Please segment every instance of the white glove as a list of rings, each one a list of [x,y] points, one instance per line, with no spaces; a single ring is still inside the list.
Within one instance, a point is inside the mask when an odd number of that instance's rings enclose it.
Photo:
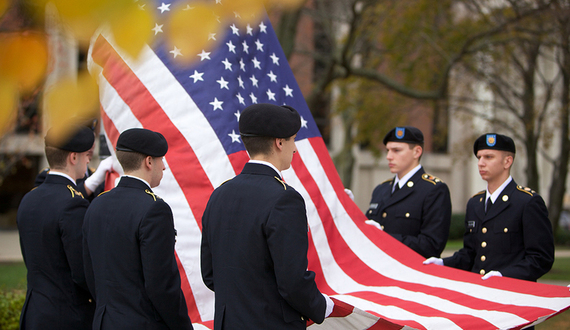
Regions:
[[[324,297],[326,301],[326,307],[325,314],[325,318],[329,317],[330,315],[333,311],[334,307],[334,303],[330,297],[328,295],[321,293]]]
[[[431,257],[423,261],[423,263],[424,265],[433,264],[437,265],[442,266],[444,265],[443,260],[440,258],[435,257]]]
[[[105,179],[107,171],[110,171],[113,167],[113,160],[111,156],[101,161],[96,171],[90,176],[85,180],[84,184],[85,188],[90,190],[92,193]]]
[[[354,196],[351,190],[346,188],[344,190],[347,195],[354,201]]]
[[[482,280],[486,280],[491,277],[496,276],[498,277],[502,277],[502,274],[498,271],[494,271],[494,270],[485,274],[482,278]]]
[[[378,222],[368,219],[370,220],[366,220],[365,223],[369,225],[373,226],[383,231],[382,227],[381,226]]]

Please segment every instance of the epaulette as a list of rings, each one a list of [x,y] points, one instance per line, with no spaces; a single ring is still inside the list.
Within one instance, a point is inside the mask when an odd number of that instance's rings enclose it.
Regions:
[[[483,190],[473,195],[471,198],[473,198],[478,195],[485,193],[486,193],[486,190]]]
[[[276,176],[274,176],[275,179],[283,185],[285,191],[286,189],[287,191],[287,186],[285,182],[278,177]]]
[[[67,185],[67,187],[70,191],[73,199],[75,196],[76,195],[80,196],[81,198],[85,198],[84,197],[80,191],[78,191],[70,185]]]
[[[380,183],[383,184],[389,182],[391,182],[395,179],[393,178],[389,179],[388,179]]]
[[[98,194],[97,197],[98,197],[110,191],[111,190],[107,190],[105,191],[104,191]]]
[[[149,190],[147,189],[145,189],[145,193],[146,193],[153,197],[154,201],[156,201],[158,199],[163,199]]]
[[[442,182],[444,182],[440,180],[440,179],[430,174],[426,173],[425,172],[422,176],[422,179],[431,183],[435,185],[436,184]]]
[[[226,180],[221,183],[218,187],[222,186],[223,185],[232,179],[233,178],[230,178]]]
[[[517,189],[518,190],[525,193],[530,194],[528,195],[532,196],[537,193],[535,191],[528,187],[524,187],[518,184]]]

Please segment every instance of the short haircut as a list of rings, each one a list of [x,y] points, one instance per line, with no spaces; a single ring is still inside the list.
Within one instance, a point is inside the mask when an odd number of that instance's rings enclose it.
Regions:
[[[246,149],[251,157],[261,154],[265,155],[269,155],[272,149],[271,148],[273,141],[278,138],[273,137],[257,136],[242,136],[242,140]],[[285,138],[286,141],[290,140],[293,136],[289,136],[291,137]]]
[[[140,169],[142,163],[147,156],[141,153],[135,152],[121,151],[117,150],[116,153],[117,158],[122,167],[124,172],[131,172]]]
[[[505,157],[510,156],[513,158],[513,162],[515,158],[515,153],[508,151],[504,151],[504,153]]]
[[[45,152],[46,156],[50,169],[56,170],[60,170],[65,168],[67,164],[67,157],[72,152],[49,146],[45,146]]]
[[[422,152],[419,158],[418,157],[418,161],[420,161],[423,155],[424,149],[424,142],[420,142],[422,143],[408,143],[410,149],[412,149],[417,146],[420,146],[422,148]]]

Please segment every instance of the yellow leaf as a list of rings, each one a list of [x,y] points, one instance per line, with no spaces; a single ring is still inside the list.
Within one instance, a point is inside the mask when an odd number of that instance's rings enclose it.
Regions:
[[[46,73],[48,53],[47,48],[46,38],[43,33],[29,32],[9,32],[7,33],[0,33],[0,68],[0,72],[3,76],[17,84],[19,90],[23,93],[27,93],[33,91],[44,78]]]
[[[266,1],[262,0],[232,0],[223,2],[223,6],[220,6],[216,9],[222,14],[220,15],[229,19],[240,18],[234,21],[239,25],[244,28],[247,24],[252,23],[259,21],[260,17],[264,12],[264,5]]]
[[[45,93],[45,109],[49,124],[47,125],[53,129],[54,136],[56,141],[61,141],[66,138],[70,128],[76,125],[84,123],[86,119],[96,117],[99,109],[98,90],[97,86],[93,78],[86,72],[81,72],[78,76],[76,81],[71,78],[63,79],[59,81]]]
[[[192,9],[187,9],[183,6],[175,8],[172,13],[165,32],[167,41],[172,50],[178,49],[182,55],[175,56],[175,59],[187,63],[198,59],[197,54],[203,50],[210,51],[214,45],[214,39],[210,37],[215,34],[218,41],[222,39],[221,24],[218,22],[218,18],[214,15],[214,6],[205,4],[193,4]]]
[[[0,77],[0,137],[4,135],[8,131],[12,128],[16,117],[18,94],[16,85],[13,81]]]
[[[124,12],[125,8],[133,7],[137,7],[133,0],[83,0],[79,1],[75,0],[52,0],[48,2],[55,7],[59,16],[64,23],[72,32],[77,39],[83,43],[88,43],[90,39],[93,35],[97,28],[110,21]],[[36,3],[38,8],[46,5],[49,0],[29,0]]]
[[[149,43],[152,36],[153,19],[147,10],[139,10],[135,5],[125,9],[120,17],[116,15],[111,23],[111,27],[115,40],[118,45],[132,56],[136,58],[145,44]]]
[[[0,17],[2,17],[2,16],[5,12],[9,6],[9,0],[0,0]]]

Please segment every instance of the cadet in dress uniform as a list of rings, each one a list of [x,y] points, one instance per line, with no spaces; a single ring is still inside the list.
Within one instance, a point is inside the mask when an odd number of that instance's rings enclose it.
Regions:
[[[242,139],[251,159],[239,175],[223,184],[212,193],[202,219],[201,271],[204,283],[215,292],[215,306],[214,329],[306,329],[307,317],[319,324],[332,312],[333,301],[319,291],[314,280],[314,272],[307,270],[308,226],[304,201],[300,194],[282,180],[281,172],[290,167],[293,155],[296,151],[295,136],[301,125],[300,116],[292,107],[267,104],[256,104],[246,108],[239,118],[239,128]]]
[[[45,151],[48,162],[52,170],[45,178],[45,182],[25,195],[18,208],[17,221],[23,258],[27,269],[27,293],[20,320],[20,329],[90,329],[93,317],[94,306],[86,284],[82,256],[82,229],[83,219],[89,203],[77,189],[76,180],[83,177],[89,161],[87,153],[93,144],[94,135],[87,127],[76,128],[69,139],[63,141],[55,140],[53,130],[49,130],[45,138]]]
[[[391,172],[397,175],[393,178],[383,182],[374,189],[369,208],[366,214],[368,218],[378,223],[380,228],[421,255],[426,258],[434,256],[439,257],[445,246],[448,238],[451,218],[451,203],[449,190],[446,184],[439,179],[425,172],[420,164],[424,141],[422,132],[415,127],[397,127],[388,132],[382,141],[387,149],[387,158]],[[375,224],[368,219],[367,223]]]
[[[479,174],[487,183],[487,189],[476,194],[467,203],[465,223],[464,246],[452,256],[442,259],[431,258],[423,262],[441,264],[478,273],[486,279],[492,276],[505,276],[524,280],[535,281],[550,270],[554,260],[554,247],[552,229],[545,204],[540,195],[528,188],[517,185],[510,175],[510,171],[516,151],[513,140],[509,137],[494,133],[481,135],[474,143],[474,152],[478,159]]]
[[[77,188],[88,201],[92,201],[97,196],[104,191],[105,185],[104,179],[105,181],[106,172],[112,170],[113,166],[112,159],[110,156],[104,160],[102,160],[96,170],[88,167],[83,177],[79,178],[76,182]],[[49,172],[49,167],[42,170],[35,178],[34,187],[36,187],[43,183]],[[87,122],[86,127],[89,127],[94,135],[98,120],[94,119]],[[94,142],[92,146],[88,151],[87,155],[90,161],[92,159],[95,146]]]
[[[168,204],[155,194],[151,189],[159,185],[165,168],[163,158],[169,148],[163,134],[140,128],[125,130],[117,139],[116,154],[125,174],[114,189],[102,194],[93,200],[85,216],[84,227],[84,257],[88,286],[96,300],[96,308],[93,329],[192,329],[184,297],[181,288],[181,281],[175,257],[175,231],[172,212]]]

